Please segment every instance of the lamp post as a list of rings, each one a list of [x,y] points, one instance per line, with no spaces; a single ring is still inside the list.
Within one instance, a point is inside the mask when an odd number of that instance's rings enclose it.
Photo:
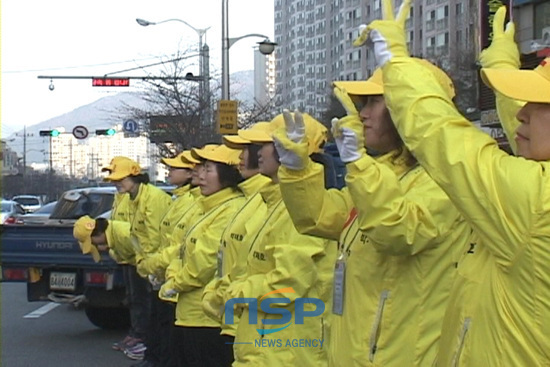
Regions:
[[[259,50],[262,54],[267,55],[271,54],[277,44],[270,41],[268,36],[255,33],[233,38],[228,38],[228,0],[222,0],[222,100],[230,100],[229,73],[229,48],[236,42],[244,38],[251,37],[260,37],[265,39],[262,42],[258,42],[259,46]]]
[[[210,88],[209,79],[210,81],[209,70],[209,49],[206,43],[203,44],[203,37],[206,38],[206,32],[211,27],[203,28],[198,28],[194,27],[185,21],[180,19],[168,19],[157,22],[151,22],[137,17],[136,22],[140,25],[145,27],[151,25],[155,25],[170,22],[177,22],[182,23],[195,31],[199,37],[199,73],[201,77],[199,88],[199,95],[201,99],[203,99],[206,106],[205,113],[203,113],[202,124],[204,126],[210,123],[210,113],[211,105]]]

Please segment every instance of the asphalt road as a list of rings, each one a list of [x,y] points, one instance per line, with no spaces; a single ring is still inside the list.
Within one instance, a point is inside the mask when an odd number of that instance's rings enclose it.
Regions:
[[[108,331],[97,328],[90,323],[82,310],[78,310],[70,305],[59,305],[47,302],[26,302],[26,285],[22,283],[0,283],[1,305],[0,311],[1,315],[0,363],[1,367],[104,367],[127,367],[137,362],[128,359],[122,352],[111,350],[111,344],[125,337],[125,330]]]

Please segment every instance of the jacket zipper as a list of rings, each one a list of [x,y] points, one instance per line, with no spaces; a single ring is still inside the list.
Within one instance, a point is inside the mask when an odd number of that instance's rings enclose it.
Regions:
[[[453,358],[452,362],[452,366],[456,367],[458,365],[462,351],[464,346],[464,342],[471,323],[471,318],[467,317],[464,321],[463,327],[460,336],[459,344],[456,352]]]
[[[372,327],[369,345],[369,361],[372,362],[374,361],[374,356],[376,352],[377,348],[377,344],[379,331],[383,313],[384,306],[386,301],[389,296],[389,290],[384,290],[381,294],[379,302],[378,308],[374,322]]]

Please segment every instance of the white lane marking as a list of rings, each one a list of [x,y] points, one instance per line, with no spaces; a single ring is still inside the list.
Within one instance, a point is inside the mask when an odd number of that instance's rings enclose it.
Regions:
[[[30,313],[24,316],[23,318],[38,318],[44,315],[48,312],[61,305],[58,303],[51,302]]]

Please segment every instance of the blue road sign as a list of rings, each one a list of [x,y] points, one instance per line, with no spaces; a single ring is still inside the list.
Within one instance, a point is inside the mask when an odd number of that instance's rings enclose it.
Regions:
[[[130,120],[125,121],[123,124],[123,129],[125,132],[129,132],[133,133],[138,131],[139,126],[138,125],[135,121],[130,119]]]

